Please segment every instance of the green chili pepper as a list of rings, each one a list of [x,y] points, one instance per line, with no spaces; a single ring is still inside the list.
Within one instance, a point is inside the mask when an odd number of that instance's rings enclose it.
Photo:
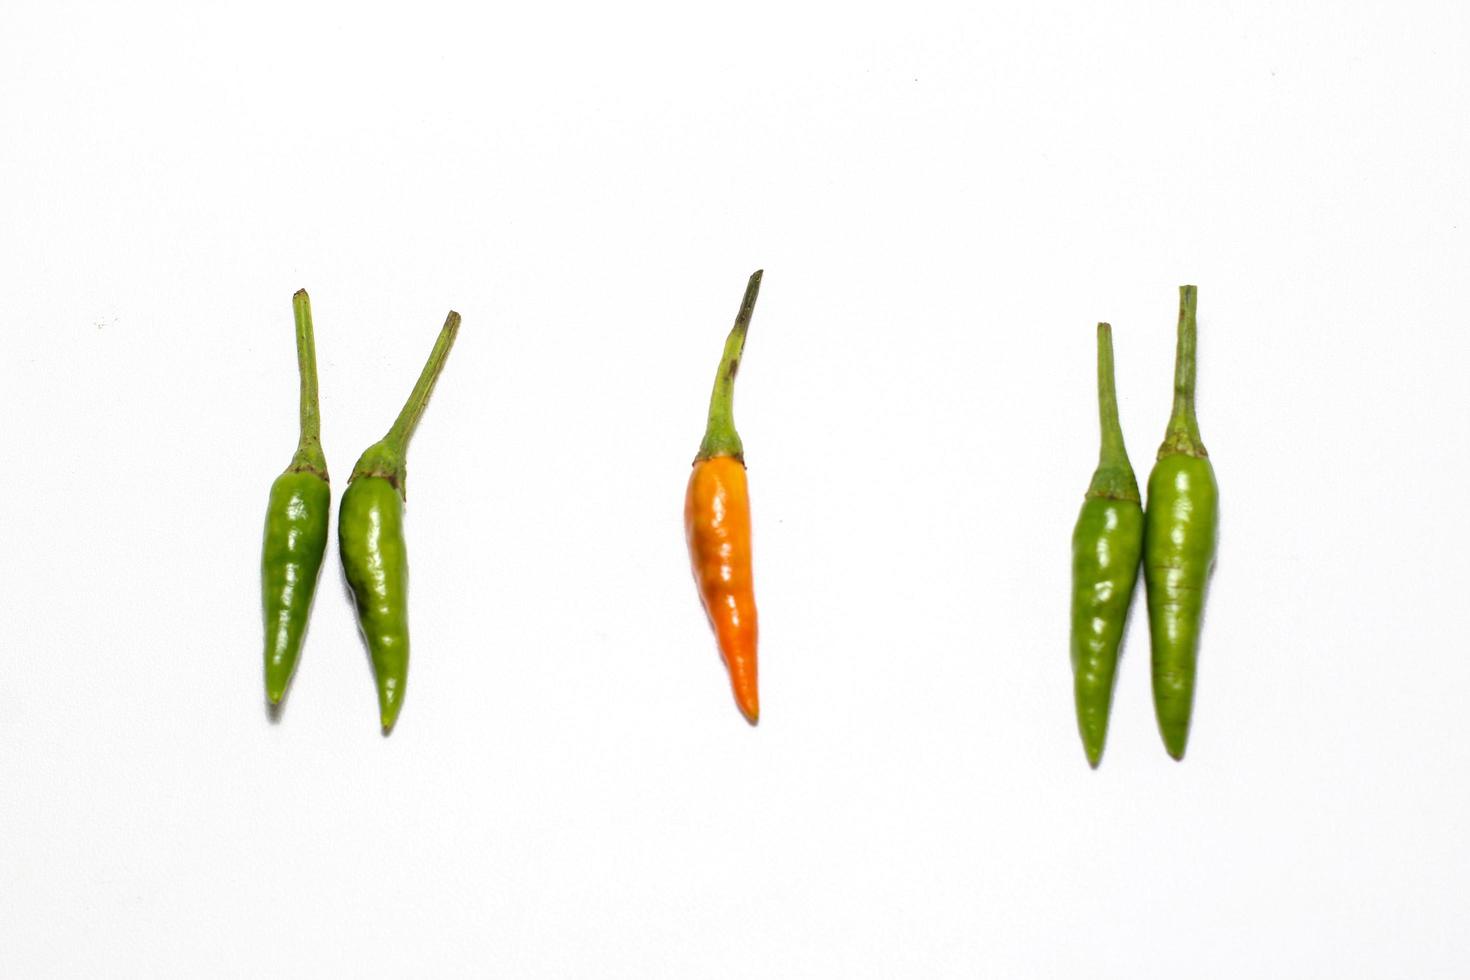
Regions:
[[[450,312],[416,385],[387,436],[361,454],[342,498],[339,519],[339,540],[344,571],[354,594],[358,622],[367,643],[376,681],[383,734],[390,734],[402,707],[409,657],[407,552],[402,530],[407,446],[461,326],[459,313]]]
[[[1115,386],[1111,329],[1107,323],[1097,324],[1097,379],[1101,435],[1099,462],[1088,489],[1072,537],[1071,659],[1074,675],[1074,696],[1079,729],[1090,766],[1098,767],[1105,743],[1113,696],[1118,652],[1137,578],[1143,543],[1144,516],[1136,478],[1128,459],[1119,421]]]
[[[298,661],[327,542],[330,505],[330,488],[325,458],[320,443],[320,422],[313,327],[308,294],[303,288],[293,298],[300,380],[300,435],[298,447],[289,467],[271,485],[265,525],[261,567],[265,639],[264,654],[266,694],[271,705],[279,705],[291,680]]]
[[[1201,440],[1195,412],[1197,287],[1181,286],[1173,409],[1166,436],[1149,479],[1144,544],[1144,566],[1152,645],[1152,682],[1157,721],[1167,752],[1177,760],[1183,758],[1189,733],[1195,686],[1198,643],[1207,580],[1215,558],[1218,523],[1218,490],[1211,463]]]

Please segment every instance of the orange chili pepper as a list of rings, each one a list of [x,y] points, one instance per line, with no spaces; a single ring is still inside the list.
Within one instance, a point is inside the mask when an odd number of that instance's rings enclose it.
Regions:
[[[737,318],[727,340],[711,398],[707,430],[694,464],[686,495],[684,518],[692,570],[731,679],[736,704],[750,724],[755,725],[760,717],[757,678],[757,615],[753,591],[750,510],[742,443],[733,424],[733,387],[763,273],[758,270],[750,277]]]

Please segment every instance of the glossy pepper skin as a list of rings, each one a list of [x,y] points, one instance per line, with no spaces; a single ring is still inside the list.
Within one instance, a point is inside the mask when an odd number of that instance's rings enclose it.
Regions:
[[[1185,754],[1192,716],[1201,623],[1207,583],[1215,559],[1218,528],[1218,489],[1211,462],[1200,438],[1195,411],[1196,345],[1196,286],[1181,286],[1173,414],[1149,480],[1144,539],[1144,569],[1151,631],[1153,693],[1157,722],[1168,754],[1179,761]]]
[[[1079,730],[1090,766],[1097,768],[1104,750],[1114,690],[1118,653],[1138,575],[1144,535],[1144,517],[1137,481],[1128,459],[1118,418],[1110,325],[1101,322],[1097,327],[1098,381],[1101,433],[1100,457],[1072,535],[1071,659],[1074,675],[1074,697]]]
[[[383,477],[363,476],[351,481],[342,499],[339,532],[342,560],[355,599],[358,621],[369,648],[378,689],[381,721],[385,732],[392,728],[400,708],[407,675],[409,646],[407,598],[408,586],[407,548],[403,534],[403,498],[393,483]]]
[[[402,707],[409,663],[408,590],[407,548],[403,531],[407,446],[457,335],[461,317],[451,311],[420,377],[396,422],[385,438],[367,449],[357,462],[342,498],[338,524],[340,553],[345,574],[353,594],[358,623],[366,641],[376,683],[382,732],[386,735],[392,731]]]
[[[728,336],[711,399],[707,431],[693,466],[685,497],[684,522],[693,575],[728,671],[736,704],[750,725],[757,724],[760,714],[757,669],[758,621],[753,589],[750,508],[742,445],[733,423],[733,387],[763,274],[759,270],[750,277],[736,322]]]
[[[301,392],[299,447],[289,466],[271,485],[264,529],[261,568],[264,629],[264,673],[266,696],[272,707],[281,704],[297,666],[327,544],[331,496],[326,463],[320,442],[320,424],[313,326],[309,298],[304,289],[293,296]]]

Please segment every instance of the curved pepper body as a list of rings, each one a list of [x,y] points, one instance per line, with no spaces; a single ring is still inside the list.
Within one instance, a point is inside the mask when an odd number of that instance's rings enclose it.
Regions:
[[[1184,756],[1189,731],[1195,686],[1198,645],[1207,580],[1214,561],[1218,528],[1218,488],[1209,458],[1182,454],[1167,454],[1159,459],[1149,478],[1145,529],[1144,566],[1151,633],[1153,690],[1157,720],[1168,753],[1177,760]]]
[[[403,704],[409,659],[407,548],[403,532],[403,513],[407,447],[457,336],[461,317],[451,310],[419,377],[392,427],[384,438],[366,449],[357,462],[342,499],[339,517],[339,547],[345,575],[353,593],[358,623],[367,643],[377,689],[383,735],[391,733]]]
[[[339,518],[339,542],[344,571],[354,595],[359,624],[368,646],[377,688],[382,728],[385,733],[392,729],[402,706],[409,660],[407,549],[403,533],[403,499],[394,484],[386,478],[366,476],[353,479],[342,496]]]
[[[1108,730],[1119,650],[1136,581],[1143,544],[1144,519],[1136,478],[1129,462],[1118,414],[1111,326],[1104,322],[1097,325],[1097,388],[1100,429],[1099,459],[1072,534],[1071,662],[1074,678],[1074,700],[1079,732],[1089,764],[1095,769],[1100,763]]]
[[[730,676],[735,700],[746,719],[754,725],[759,717],[757,670],[758,622],[753,590],[750,511],[745,464],[729,456],[716,456],[695,462],[687,489],[684,518],[692,570]]]
[[[277,478],[271,486],[265,523],[261,565],[265,642],[264,659],[267,696],[272,704],[279,704],[294,673],[299,657],[328,539],[330,500],[330,484],[314,471],[288,471]]]
[[[1138,575],[1144,532],[1144,512],[1137,500],[1091,497],[1083,503],[1072,537],[1071,661],[1074,673],[1074,696],[1079,729],[1090,765],[1096,767],[1101,758],[1109,723],[1119,649]]]
[[[289,466],[271,485],[263,537],[261,568],[264,633],[264,676],[267,698],[274,712],[280,707],[299,660],[326,546],[329,527],[330,489],[327,467],[320,440],[320,414],[314,333],[309,295],[303,288],[292,295],[300,389],[300,431],[297,450]]]

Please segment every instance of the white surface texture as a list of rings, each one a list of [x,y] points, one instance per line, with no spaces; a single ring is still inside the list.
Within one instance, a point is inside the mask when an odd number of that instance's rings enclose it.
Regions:
[[[1467,530],[1470,10],[1460,3],[1273,3],[405,5],[9,3],[0,19],[0,408],[9,470],[0,493],[0,973],[8,977],[830,977],[1348,978],[1464,976],[1470,792]],[[1199,419],[1221,486],[1222,522],[1187,760],[1167,759],[1153,720],[1141,585],[1126,642],[1105,760],[1090,772],[1075,729],[1068,658],[1069,535],[1097,455],[1094,323],[1114,324],[1122,423],[1142,483],[1170,412],[1177,285],[1199,284]],[[313,298],[334,509],[356,456],[393,421],[449,308],[465,325],[408,456],[413,666],[398,730],[385,740],[332,539],[298,676],[279,724],[269,723],[262,698],[259,557],[266,492],[295,449],[297,386],[290,299],[304,285]],[[680,510],[717,359],[748,274],[766,269],[736,396],[753,500],[763,713],[756,731],[741,722],[689,574]]]

